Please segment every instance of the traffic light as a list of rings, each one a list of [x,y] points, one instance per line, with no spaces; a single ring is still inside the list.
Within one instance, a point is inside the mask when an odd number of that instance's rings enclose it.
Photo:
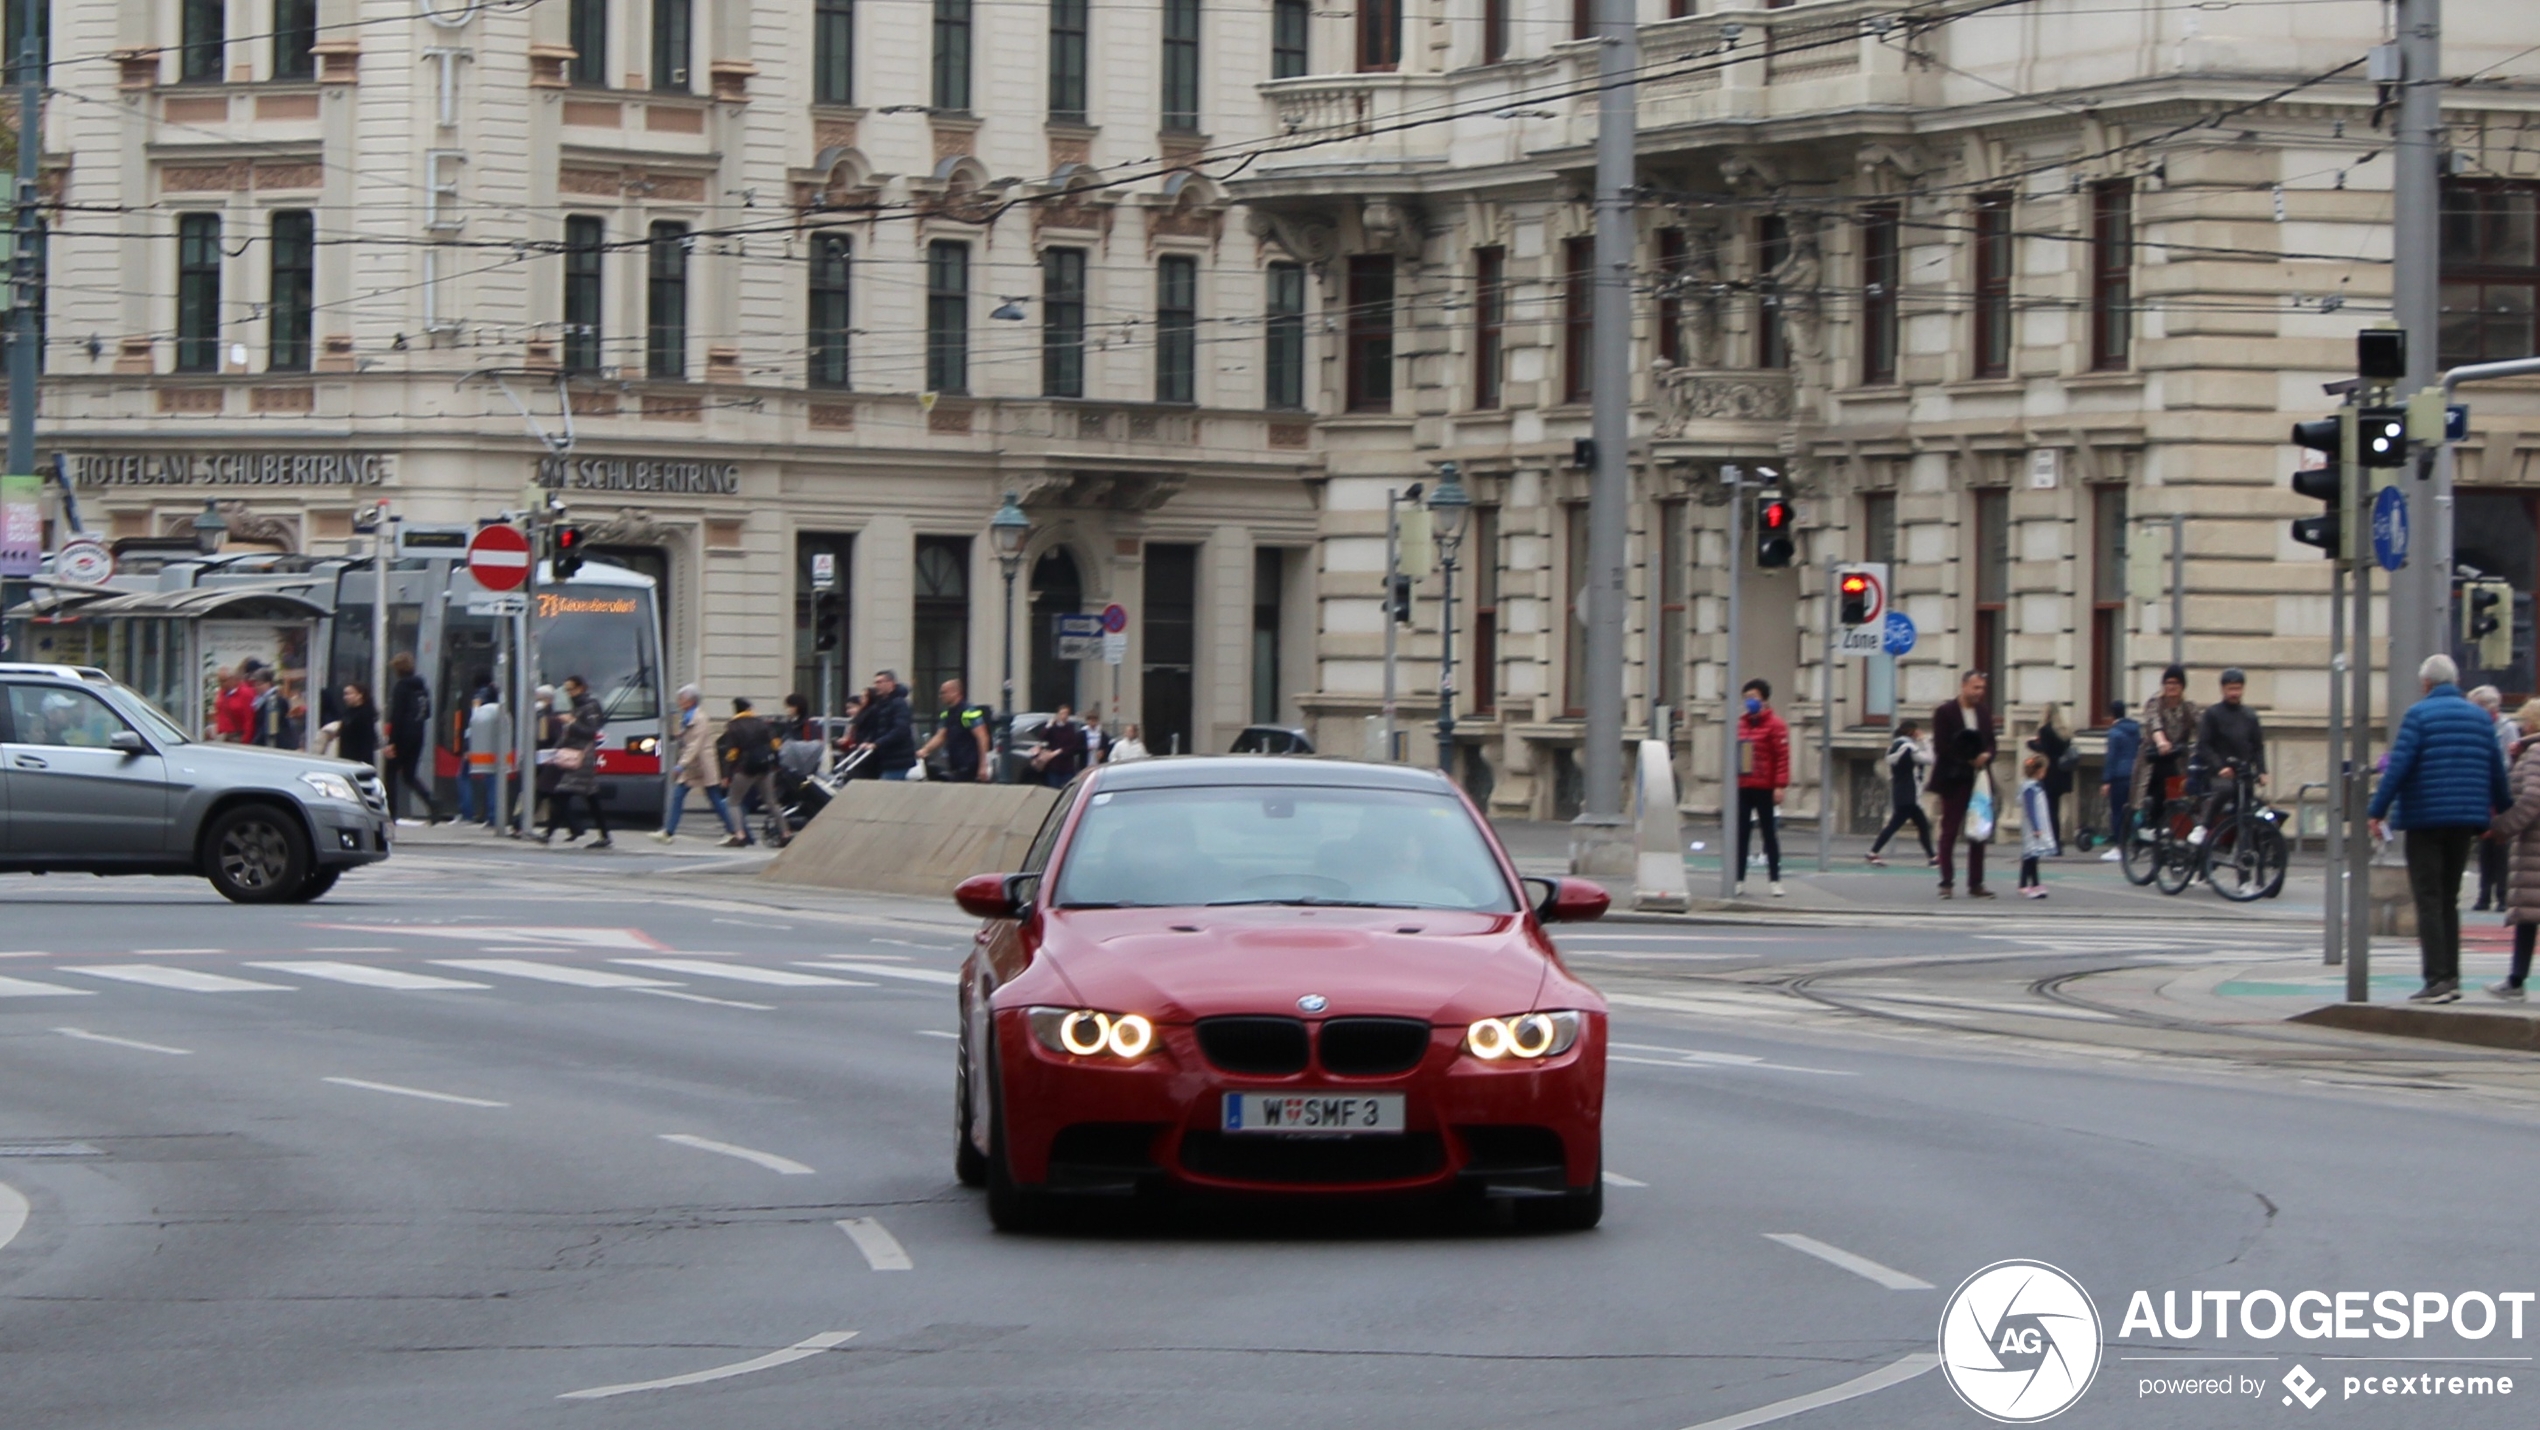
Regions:
[[[833,592],[819,592],[815,597],[813,616],[815,650],[823,652],[835,650],[839,644],[839,596]]]
[[[2346,556],[2342,516],[2342,418],[2331,417],[2293,424],[2291,435],[2295,445],[2323,454],[2325,465],[2295,472],[2291,480],[2295,493],[2324,503],[2324,515],[2297,519],[2290,524],[2294,541],[2315,547],[2334,560]]]
[[[2467,663],[2474,669],[2490,671],[2510,668],[2512,661],[2512,631],[2509,623],[2513,592],[2509,582],[2481,578],[2464,584],[2460,609],[2461,640],[2473,658]]]
[[[572,579],[585,561],[583,545],[584,535],[578,526],[567,524],[557,524],[550,529],[551,562],[554,579],[560,581]]]
[[[2367,468],[2393,468],[2407,466],[2407,412],[2404,406],[2364,407],[2358,411],[2358,462]]]
[[[1790,566],[1794,555],[1792,532],[1794,512],[1789,502],[1777,492],[1766,492],[1759,499],[1757,509],[1757,531],[1756,562],[1759,568],[1777,568]]]
[[[1851,626],[1859,626],[1868,623],[1871,594],[1871,582],[1867,574],[1855,571],[1844,573],[1839,580],[1838,586],[1841,624]]]
[[[1406,574],[1398,574],[1390,577],[1390,589],[1387,596],[1386,605],[1389,618],[1397,624],[1408,625],[1412,620],[1412,578]]]

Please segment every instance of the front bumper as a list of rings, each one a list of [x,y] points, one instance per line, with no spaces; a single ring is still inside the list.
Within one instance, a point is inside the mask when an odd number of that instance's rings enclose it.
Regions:
[[[391,851],[390,820],[384,815],[365,808],[328,801],[306,805],[312,829],[312,859],[320,866],[349,866],[371,863],[387,858]]]
[[[1340,1077],[1314,1069],[1286,1076],[1237,1075],[1209,1065],[1190,1026],[1160,1027],[1156,1048],[1134,1063],[1049,1053],[1032,1037],[1021,1013],[1000,1013],[997,1022],[1008,1164],[1016,1181],[1055,1192],[1117,1194],[1154,1186],[1267,1196],[1409,1194],[1461,1188],[1489,1196],[1545,1196],[1586,1189],[1600,1176],[1604,1016],[1591,1014],[1576,1045],[1560,1056],[1525,1065],[1483,1063],[1460,1051],[1461,1027],[1433,1029],[1429,1050],[1409,1072],[1381,1077]],[[1383,1134],[1283,1134],[1222,1131],[1223,1097],[1227,1092],[1402,1094],[1405,1130]]]

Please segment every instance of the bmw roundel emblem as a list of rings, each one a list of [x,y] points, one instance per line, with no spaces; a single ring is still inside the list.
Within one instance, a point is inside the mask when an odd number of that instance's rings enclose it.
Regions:
[[[1328,1000],[1324,995],[1310,993],[1297,998],[1297,1006],[1302,1012],[1317,1013],[1324,1011],[1328,1006]]]

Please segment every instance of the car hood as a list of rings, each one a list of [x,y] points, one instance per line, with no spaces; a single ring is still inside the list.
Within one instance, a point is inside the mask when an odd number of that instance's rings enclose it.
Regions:
[[[1050,911],[1045,918],[1041,955],[1085,1006],[1139,1012],[1171,1024],[1235,1012],[1298,1016],[1300,997],[1320,994],[1328,1004],[1312,1016],[1394,1015],[1450,1024],[1531,1009],[1554,966],[1520,916],[1408,909],[1268,907]]]
[[[350,778],[370,768],[361,764],[299,751],[206,741],[166,747],[163,753],[171,767],[200,776],[211,776],[243,782],[279,784],[296,780],[300,773],[324,771]]]

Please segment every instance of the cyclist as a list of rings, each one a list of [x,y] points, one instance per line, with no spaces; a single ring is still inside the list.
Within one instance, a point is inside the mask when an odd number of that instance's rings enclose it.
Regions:
[[[2131,804],[2144,813],[2139,837],[2150,840],[2155,826],[2161,822],[2167,798],[2167,779],[2184,775],[2199,720],[2199,708],[2186,698],[2187,677],[2183,666],[2173,664],[2163,671],[2159,694],[2145,702],[2141,719],[2142,743],[2135,767]]]
[[[2265,772],[2263,731],[2258,717],[2243,703],[2246,681],[2245,673],[2237,667],[2225,669],[2220,678],[2221,702],[2203,709],[2197,725],[2195,749],[2212,783],[2188,842],[2200,846],[2207,837],[2208,828],[2232,798],[2236,770],[2245,769],[2255,785],[2263,787]]]

